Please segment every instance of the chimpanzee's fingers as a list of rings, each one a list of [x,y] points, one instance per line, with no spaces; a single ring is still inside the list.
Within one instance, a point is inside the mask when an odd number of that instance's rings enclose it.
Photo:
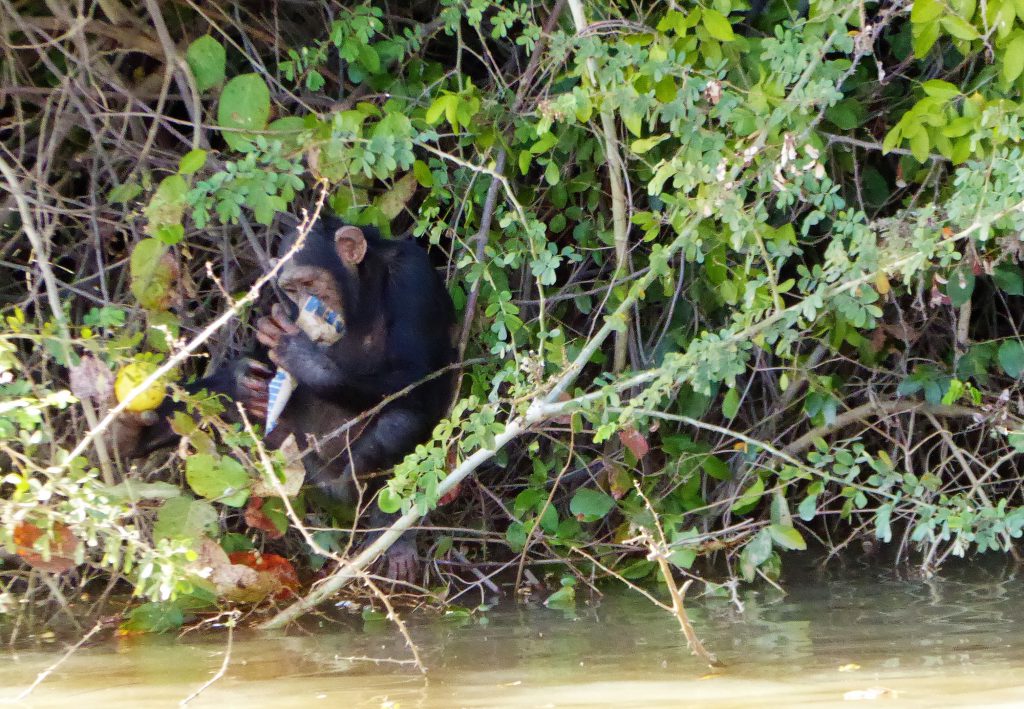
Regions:
[[[239,380],[239,384],[245,391],[248,396],[266,396],[268,387],[267,380],[265,379],[246,376],[242,376]]]
[[[267,379],[274,377],[274,371],[261,362],[254,360],[247,360],[247,374],[251,376]]]
[[[268,347],[273,348],[277,346],[283,332],[271,318],[261,318],[257,323],[257,339],[263,344]]]
[[[406,556],[398,556],[398,558],[389,558],[388,562],[387,577],[395,581],[411,583],[414,575],[411,561]]]
[[[279,327],[287,334],[295,334],[299,332],[299,328],[288,318],[283,308],[280,304],[275,304],[272,308],[271,315],[274,319]]]
[[[119,415],[117,421],[120,426],[131,429],[140,429],[154,424],[158,421],[159,417],[156,411],[148,410],[139,412],[126,410]]]
[[[394,581],[414,582],[417,574],[418,561],[415,547],[410,543],[400,541],[390,548],[386,554],[386,576]]]

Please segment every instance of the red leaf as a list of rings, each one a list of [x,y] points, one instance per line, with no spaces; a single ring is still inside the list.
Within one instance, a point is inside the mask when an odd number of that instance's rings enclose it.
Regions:
[[[284,534],[262,510],[264,498],[252,496],[249,500],[244,515],[245,522],[249,527],[260,530],[266,533],[268,539],[280,539]]]
[[[54,526],[54,540],[50,548],[50,557],[47,561],[33,546],[38,539],[45,534],[43,530],[30,523],[20,522],[14,530],[13,538],[16,546],[16,553],[34,568],[53,573],[60,573],[68,570],[76,566],[74,556],[78,541],[66,526],[57,522]]]
[[[449,504],[459,497],[461,490],[461,482],[438,499],[437,507],[443,506]]]
[[[283,589],[274,596],[279,599],[288,597],[294,594],[299,587],[299,580],[293,565],[285,558],[276,554],[263,554],[253,551],[240,551],[229,554],[229,558],[232,564],[243,565],[260,572],[268,574],[275,578]]]
[[[619,432],[620,441],[629,449],[638,460],[642,459],[646,455],[649,450],[649,445],[645,437],[641,434],[632,426],[629,426]]]
[[[458,451],[457,446],[452,445],[448,450],[446,456],[446,466],[449,473],[455,469],[458,465]],[[455,500],[460,495],[461,489],[461,482],[451,490],[438,499],[438,506],[443,506],[448,504]]]

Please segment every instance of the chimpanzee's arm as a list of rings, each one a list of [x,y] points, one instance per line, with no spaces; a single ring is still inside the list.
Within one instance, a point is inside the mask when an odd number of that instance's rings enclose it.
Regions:
[[[171,427],[169,420],[176,412],[186,411],[186,403],[165,399],[163,403],[145,418],[134,416],[123,416],[114,423],[114,436],[121,454],[130,458],[143,457],[159,449],[175,444],[181,438]],[[203,391],[222,395],[233,401],[244,401],[248,407],[260,407],[260,402],[251,402],[252,393],[244,388],[247,378],[272,376],[272,372],[261,363],[248,359],[242,359],[226,364],[207,377],[182,385],[183,389],[191,395]],[[265,401],[262,405],[265,416]]]
[[[360,399],[376,400],[398,391],[418,381],[430,373],[424,363],[425,359],[414,350],[404,352],[402,357],[377,357],[372,353],[364,353],[344,342],[329,348],[320,347],[302,332],[283,338],[273,353],[276,363],[294,376],[299,383],[309,388],[322,398],[333,399],[343,398],[346,393],[356,393]]]

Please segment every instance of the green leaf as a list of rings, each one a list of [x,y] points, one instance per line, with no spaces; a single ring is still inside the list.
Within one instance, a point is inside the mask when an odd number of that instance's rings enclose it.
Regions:
[[[226,52],[222,44],[209,35],[204,35],[191,43],[186,52],[186,59],[199,91],[203,92],[221,83],[225,79]]]
[[[915,58],[924,58],[938,39],[941,28],[937,20],[921,26],[918,32],[918,26],[914,26],[914,34],[912,44]]]
[[[670,137],[669,133],[647,138],[635,140],[630,146],[632,151],[637,154],[642,154],[647,152],[660,143]]]
[[[220,502],[231,507],[241,507],[249,497],[250,477],[242,465],[229,456],[221,456],[219,460],[211,454],[194,454],[186,461],[186,480],[193,491],[202,497]]]
[[[153,535],[155,539],[174,539],[197,540],[204,536],[212,536],[218,530],[218,513],[208,501],[195,499],[190,496],[180,496],[166,500],[160,508],[153,526]]]
[[[570,512],[583,522],[592,522],[603,518],[615,505],[614,499],[603,491],[589,488],[580,488],[573,497],[570,503]]]
[[[668,561],[679,568],[690,569],[697,556],[697,550],[691,547],[674,550],[668,557]]]
[[[620,570],[620,575],[629,580],[636,580],[641,579],[649,575],[656,567],[656,562],[644,559],[639,559]]]
[[[725,42],[733,41],[735,37],[732,27],[727,18],[719,12],[705,7],[702,11],[702,22],[706,30],[712,37],[720,41]]]
[[[1024,452],[1024,431],[1010,431],[1007,435],[1007,442],[1018,452]]]
[[[806,543],[801,534],[792,526],[781,524],[773,524],[768,527],[771,536],[777,546],[790,550],[804,550],[807,548]]]
[[[685,14],[676,10],[670,10],[657,24],[656,29],[660,32],[672,31],[680,35],[685,34],[686,28],[685,22],[686,18]]]
[[[731,388],[726,394],[723,400],[722,407],[722,412],[725,417],[730,420],[736,416],[740,405],[740,400],[738,391],[734,388]]]
[[[902,123],[897,123],[893,128],[888,131],[882,142],[882,150],[883,154],[887,154],[899,145],[903,137],[903,130]]]
[[[1003,78],[1008,82],[1014,82],[1024,71],[1024,33],[1019,33],[1009,43],[1003,53]]]
[[[381,489],[377,499],[377,503],[382,512],[393,514],[401,510],[402,502],[402,497],[389,487],[386,486]]]
[[[923,82],[922,87],[926,95],[946,101],[954,99],[961,95],[959,88],[953,84],[943,80],[933,79]]]
[[[180,175],[191,175],[200,170],[204,166],[207,156],[207,151],[200,149],[193,149],[187,153],[180,159],[178,171]]]
[[[448,103],[452,97],[449,95],[443,95],[436,98],[426,112],[425,119],[429,124],[434,125],[440,122],[446,111]]]
[[[131,610],[126,621],[120,625],[120,630],[125,633],[161,633],[180,628],[184,621],[184,612],[175,602],[150,602],[139,606]]]
[[[1012,264],[1005,263],[996,266],[993,272],[993,280],[997,286],[1001,290],[1009,295],[1024,295],[1024,274],[1019,267]]]
[[[629,110],[623,110],[620,114],[623,123],[629,132],[636,136],[640,136],[643,131],[643,114],[630,107]]]
[[[891,515],[893,507],[892,503],[887,503],[880,506],[877,511],[875,517],[876,528],[875,533],[875,537],[886,543],[890,542],[892,538],[891,521]]]
[[[950,278],[946,286],[946,293],[950,298],[953,306],[959,308],[971,299],[975,285],[975,277],[970,268],[962,267],[952,273]]]
[[[945,30],[951,35],[959,39],[967,41],[973,40],[978,38],[979,34],[975,27],[962,18],[955,15],[946,15],[939,20]]]
[[[768,529],[762,529],[744,547],[740,557],[740,566],[743,577],[750,582],[755,576],[757,568],[771,557],[772,551],[772,538]]]
[[[142,191],[142,187],[136,182],[129,182],[117,186],[110,190],[107,196],[107,200],[109,204],[123,204],[129,202],[137,197]]]
[[[962,116],[950,121],[946,126],[942,128],[942,135],[951,138],[956,138],[964,136],[972,130],[979,123],[976,118],[966,116]]]
[[[420,160],[415,160],[413,166],[413,172],[420,185],[425,188],[430,188],[434,186],[434,181],[432,173],[426,163]]]
[[[371,74],[379,74],[381,69],[381,64],[379,56],[377,52],[372,45],[366,44],[362,44],[359,50],[359,61],[367,70]]]
[[[549,132],[543,135],[529,148],[529,152],[534,155],[538,155],[548,151],[557,144],[558,138],[556,134]]]
[[[414,195],[418,184],[416,177],[413,172],[408,172],[395,182],[391,188],[377,197],[374,201],[374,205],[379,209],[389,222],[395,219],[405,208]]]
[[[544,602],[544,606],[558,610],[570,610],[574,609],[576,604],[575,587],[572,585],[565,585],[560,589],[551,594]]]
[[[233,149],[243,152],[251,150],[251,136],[244,131],[262,131],[266,126],[270,113],[270,94],[267,85],[259,75],[252,73],[233,78],[227,83],[222,91],[218,107],[217,124],[223,131],[224,140]]]
[[[180,236],[175,238],[177,231],[173,227],[180,227],[183,236],[182,218],[186,204],[186,197],[188,190],[188,183],[182,175],[172,174],[163,179],[144,210],[147,220],[146,231],[150,236],[155,236],[167,244],[172,245],[180,241]]]
[[[260,510],[282,535],[288,530],[289,524],[289,517],[283,501],[280,497],[273,497],[265,499]]]
[[[517,521],[512,523],[507,527],[505,535],[507,544],[513,552],[520,552],[524,547],[527,539],[526,528],[522,522]]]
[[[134,248],[129,262],[130,288],[132,293],[142,307],[151,310],[162,310],[168,305],[172,295],[172,289],[177,273],[177,268],[166,257],[168,253],[168,246],[158,239],[149,238],[141,240]]]
[[[297,116],[285,116],[271,122],[267,127],[268,139],[280,140],[285,149],[296,150],[302,147],[301,139],[302,135],[308,128],[304,118]]]
[[[911,22],[915,25],[927,23],[932,21],[940,17],[944,11],[942,4],[937,0],[915,0],[912,5],[911,14]]]
[[[169,310],[149,310],[146,315],[147,322],[146,339],[147,345],[159,352],[170,352],[172,340],[178,338],[180,334],[180,321],[177,315]]]
[[[135,479],[127,479],[116,485],[102,488],[103,494],[119,502],[127,502],[136,503],[142,500],[154,500],[158,499],[167,500],[174,498],[181,497],[182,491],[178,486],[168,482],[159,481],[148,483]]]
[[[730,510],[737,514],[744,514],[752,509],[757,505],[765,491],[764,481],[757,475],[753,484],[751,484],[733,504]]]
[[[545,179],[548,184],[553,186],[558,184],[560,180],[560,169],[556,160],[551,160],[548,164],[545,170]]]
[[[817,510],[817,494],[809,494],[798,506],[797,511],[800,519],[806,522],[811,520],[816,516]]]
[[[1012,378],[1018,378],[1024,370],[1024,347],[1020,340],[1006,340],[1000,346],[997,355],[1000,365],[1005,373]]]
[[[909,141],[910,149],[914,157],[918,162],[923,163],[927,161],[929,156],[929,137],[926,130],[922,129],[916,132],[911,136]]]
[[[864,109],[861,103],[854,99],[843,99],[825,111],[826,118],[839,128],[843,130],[852,130],[858,126],[864,121],[865,115]]]
[[[523,150],[519,152],[518,165],[521,174],[525,175],[528,171],[532,163],[532,154],[527,150]]]
[[[702,462],[701,467],[707,475],[718,480],[729,480],[732,476],[731,471],[726,463],[716,456],[711,455],[707,455]]]

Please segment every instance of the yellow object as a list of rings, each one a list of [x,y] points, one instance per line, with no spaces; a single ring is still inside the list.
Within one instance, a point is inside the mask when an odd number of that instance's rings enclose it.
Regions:
[[[125,400],[130,392],[134,389],[156,370],[157,365],[150,363],[136,362],[122,367],[117,374],[114,385],[114,391],[117,399],[120,403]],[[161,403],[165,397],[165,384],[161,381],[157,381],[134,398],[126,407],[129,411],[140,412],[156,409]]]

